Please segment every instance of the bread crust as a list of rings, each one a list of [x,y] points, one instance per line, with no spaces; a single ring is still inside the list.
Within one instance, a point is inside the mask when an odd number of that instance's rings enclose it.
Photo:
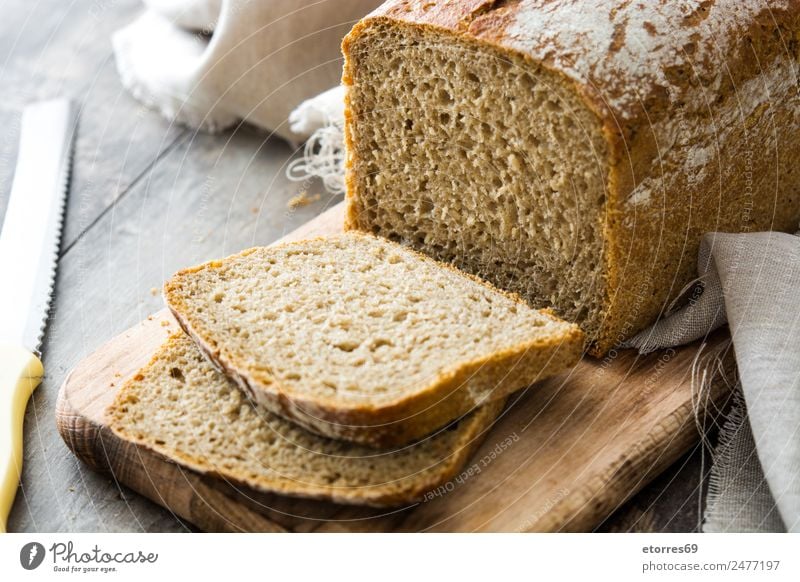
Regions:
[[[604,323],[590,346],[590,354],[600,356],[653,321],[696,273],[696,258],[702,234],[711,231],[792,230],[800,217],[799,179],[790,170],[791,154],[800,144],[794,108],[785,97],[753,114],[758,117],[722,122],[738,124],[729,139],[717,134],[725,106],[733,118],[737,112],[738,90],[782,58],[790,63],[786,75],[797,65],[800,0],[786,0],[768,3],[757,0],[707,0],[691,6],[669,0],[636,3],[620,0],[604,3],[587,3],[576,0],[462,0],[458,2],[435,2],[428,0],[390,0],[357,24],[341,44],[345,59],[343,83],[348,88],[345,113],[347,209],[346,229],[366,228],[358,220],[357,177],[354,171],[355,132],[350,97],[356,74],[351,56],[356,43],[375,26],[410,27],[451,35],[479,49],[487,48],[520,57],[561,77],[599,119],[608,149],[608,171],[604,221]],[[708,126],[707,137],[718,140],[716,157],[701,181],[673,166],[676,162],[665,149],[681,124]],[[775,181],[756,185],[751,202],[736,192],[754,188],[736,165],[744,140],[755,156],[750,172],[778,176]],[[660,197],[647,208],[631,202],[649,179],[659,182],[651,189]],[[597,35],[586,34],[607,21],[611,33],[606,44],[597,44]],[[578,34],[569,34],[574,23],[584,25]],[[775,147],[771,140],[774,132],[784,141]],[[631,31],[643,36],[626,39]],[[691,156],[691,146],[682,154]]]
[[[379,448],[402,446],[419,439],[454,420],[465,416],[486,403],[504,398],[515,391],[526,387],[516,378],[533,378],[541,380],[561,372],[576,364],[581,358],[585,337],[577,325],[568,325],[550,336],[523,343],[441,370],[433,381],[421,389],[381,406],[361,404],[345,407],[333,400],[318,398],[311,399],[270,377],[268,383],[248,372],[245,362],[235,354],[227,351],[215,341],[203,322],[193,318],[182,297],[182,279],[200,271],[219,266],[221,261],[210,262],[180,271],[164,285],[164,299],[180,326],[193,340],[204,355],[221,371],[233,380],[253,402],[317,434]],[[518,295],[498,289],[477,277],[462,272],[450,265],[442,264],[419,252],[403,247],[419,259],[468,278],[492,291],[504,295],[527,309],[527,305]],[[225,259],[230,260],[253,253],[257,249],[249,249]],[[351,237],[376,238],[366,233],[349,233]],[[558,320],[550,311],[544,311],[547,317]],[[272,248],[295,245],[290,242]]]

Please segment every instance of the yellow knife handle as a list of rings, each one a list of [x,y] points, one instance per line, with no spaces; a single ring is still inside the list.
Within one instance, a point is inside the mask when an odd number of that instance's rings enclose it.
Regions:
[[[23,421],[28,400],[33,391],[41,382],[44,370],[40,359],[24,348],[0,343],[0,416],[4,419],[0,424],[0,496],[0,533],[6,531],[7,521],[19,484],[22,467],[22,455]]]

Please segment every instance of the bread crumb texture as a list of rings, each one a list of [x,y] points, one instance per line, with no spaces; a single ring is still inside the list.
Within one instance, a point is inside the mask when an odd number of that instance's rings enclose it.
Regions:
[[[307,191],[304,190],[297,195],[291,198],[287,203],[287,207],[292,210],[307,206],[321,199],[321,195],[318,193],[313,195],[309,195]]]
[[[380,21],[371,23],[348,47],[348,67],[353,73],[354,86],[348,94],[349,167],[348,226],[407,244],[520,295],[537,307],[556,307],[563,319],[581,323],[590,337],[602,324],[606,280],[602,271],[604,182],[608,172],[607,151],[599,120],[558,75],[528,63],[522,56],[501,54],[440,31],[398,26]]]

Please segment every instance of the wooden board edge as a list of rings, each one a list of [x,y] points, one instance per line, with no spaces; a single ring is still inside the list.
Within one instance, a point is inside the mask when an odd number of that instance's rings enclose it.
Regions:
[[[727,338],[727,330],[719,330],[711,336],[708,355],[719,358],[724,374],[713,378],[703,401],[685,402],[675,409],[632,447],[628,454],[620,456],[605,475],[599,476],[556,504],[541,517],[550,519],[542,519],[523,531],[530,532],[565,532],[574,533],[591,531],[638,493],[654,478],[662,473],[699,441],[698,421],[714,418],[722,411],[733,394],[726,380],[735,373],[736,365],[732,342]],[[671,447],[657,446],[660,441],[655,435],[669,433],[673,434]],[[560,523],[555,523],[552,518],[557,514],[569,516]],[[613,496],[599,493],[610,489],[618,493]],[[608,500],[612,498],[617,499],[613,504]]]
[[[96,443],[99,438],[102,427],[79,413],[70,401],[69,395],[73,374],[78,370],[77,366],[67,376],[59,389],[55,410],[55,418],[57,431],[66,445],[78,459],[90,466],[94,470],[104,472],[109,470],[107,459],[96,457]]]

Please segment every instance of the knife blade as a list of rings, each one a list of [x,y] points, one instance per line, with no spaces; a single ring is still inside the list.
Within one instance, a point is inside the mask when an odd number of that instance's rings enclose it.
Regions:
[[[7,519],[18,486],[22,463],[22,423],[28,398],[39,384],[44,373],[39,350],[48,315],[57,264],[63,214],[67,191],[73,140],[78,112],[66,98],[32,104],[25,108],[22,117],[19,153],[9,200],[0,236],[0,335],[0,414],[5,418],[0,426],[0,531],[5,531]]]

